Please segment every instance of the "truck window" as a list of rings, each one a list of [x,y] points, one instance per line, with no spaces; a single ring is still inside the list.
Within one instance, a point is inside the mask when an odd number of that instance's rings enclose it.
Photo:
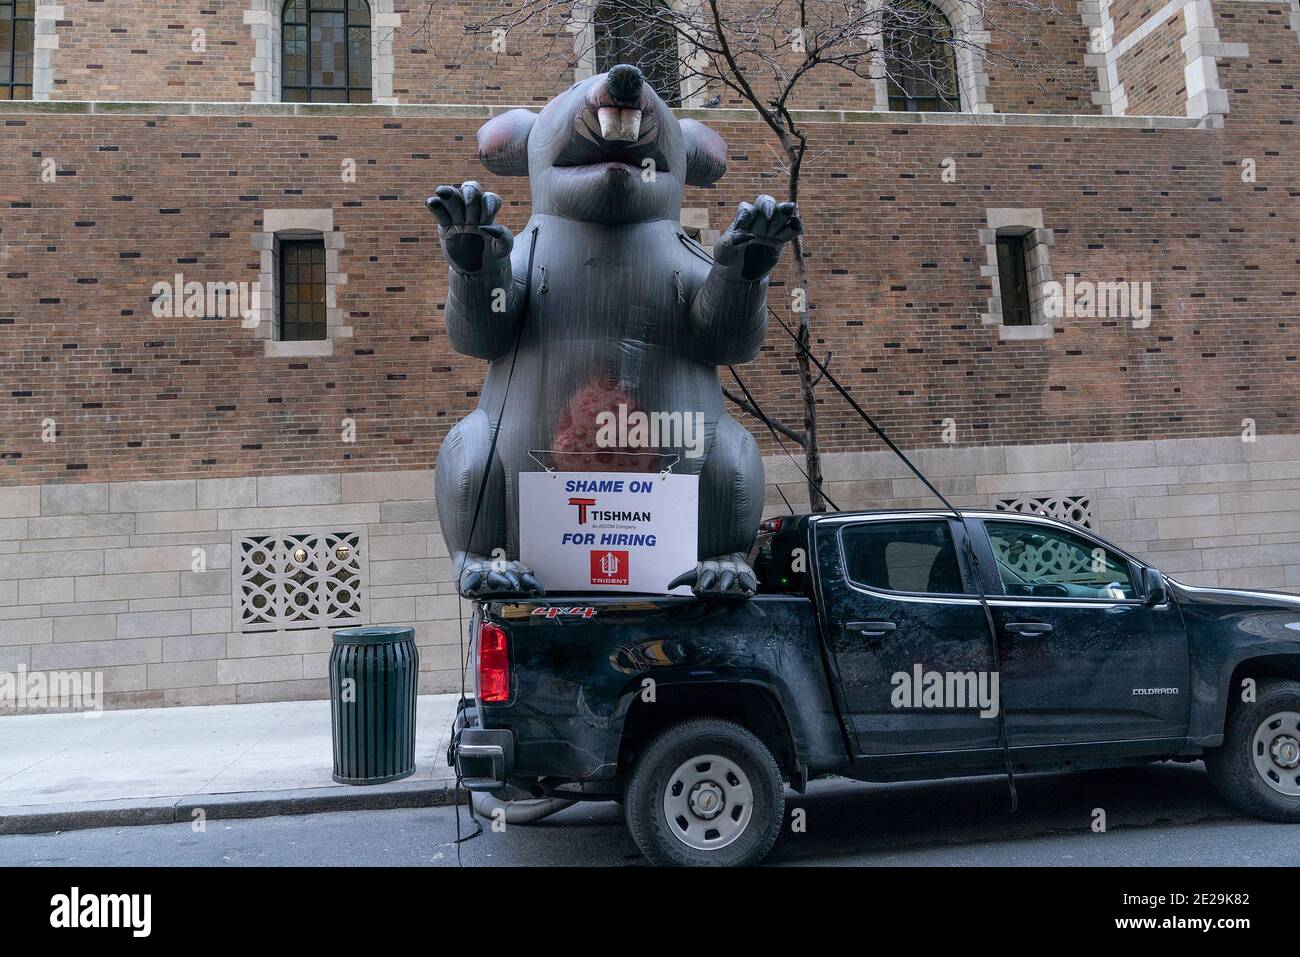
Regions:
[[[847,577],[853,583],[866,587],[891,591],[948,595],[965,593],[965,589],[950,528],[946,519],[897,522],[870,522],[849,526],[842,531],[841,539]]]
[[[1026,523],[987,521],[985,525],[1006,595],[1016,596],[1124,600],[1138,598],[1138,590],[1133,582],[1128,560],[1084,537],[1049,526]]]

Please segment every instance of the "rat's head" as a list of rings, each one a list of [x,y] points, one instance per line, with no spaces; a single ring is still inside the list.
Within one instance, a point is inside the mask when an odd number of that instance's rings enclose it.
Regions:
[[[491,119],[478,131],[479,157],[488,169],[500,175],[529,175],[534,212],[599,223],[629,223],[678,218],[684,185],[710,185],[725,173],[726,145],[719,136],[702,124],[689,119],[679,121],[634,66],[622,65],[578,83],[552,101],[539,114],[517,109]]]

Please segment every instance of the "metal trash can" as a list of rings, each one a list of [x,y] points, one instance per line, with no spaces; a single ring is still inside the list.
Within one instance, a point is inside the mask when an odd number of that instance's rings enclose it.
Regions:
[[[404,626],[345,628],[334,633],[330,665],[331,708],[334,756],[333,779],[339,783],[359,785],[380,784],[412,775],[415,765],[416,695],[419,661],[413,628]]]

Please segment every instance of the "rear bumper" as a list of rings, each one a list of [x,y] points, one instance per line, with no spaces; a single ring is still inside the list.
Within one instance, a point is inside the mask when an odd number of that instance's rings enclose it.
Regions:
[[[472,701],[461,700],[458,704],[447,755],[448,765],[455,768],[463,786],[470,791],[494,791],[505,786],[514,766],[514,737],[511,731],[502,729],[485,729],[479,726],[478,709]]]

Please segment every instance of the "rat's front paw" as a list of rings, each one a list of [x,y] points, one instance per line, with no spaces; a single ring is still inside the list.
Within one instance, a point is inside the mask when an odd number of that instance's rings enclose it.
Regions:
[[[483,191],[478,182],[468,180],[460,188],[441,185],[425,203],[437,219],[444,251],[454,268],[461,272],[476,273],[495,268],[510,256],[513,245],[513,236],[507,228],[493,221],[503,202],[496,193]]]
[[[520,561],[490,560],[485,559],[465,561],[458,580],[458,590],[461,596],[468,599],[509,598],[524,598],[544,595],[544,589],[531,570]]]
[[[778,203],[772,196],[762,195],[756,199],[755,204],[741,203],[736,219],[716,243],[714,257],[717,264],[740,279],[753,282],[764,278],[774,267],[779,259],[783,246],[802,233],[802,223],[795,203],[789,202]]]
[[[692,569],[682,574],[669,583],[669,590],[684,585],[690,585],[694,594],[702,598],[723,598],[740,599],[749,598],[757,592],[758,586],[756,575],[751,567],[739,556],[729,555],[701,561]]]

